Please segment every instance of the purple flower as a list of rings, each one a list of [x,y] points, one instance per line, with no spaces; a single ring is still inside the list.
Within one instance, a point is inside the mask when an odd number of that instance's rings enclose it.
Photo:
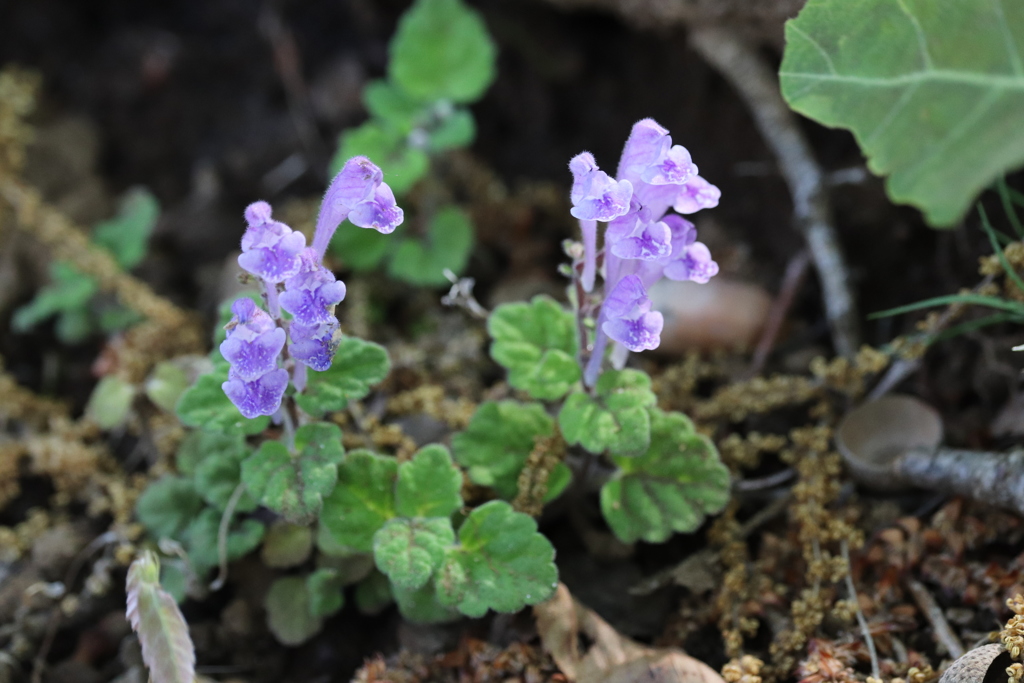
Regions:
[[[340,341],[340,329],[337,321],[333,319],[322,324],[308,326],[292,323],[290,330],[291,340],[289,346],[289,350],[293,358],[310,368],[317,371],[324,371],[330,368],[334,354]]]
[[[631,236],[624,237],[612,243],[611,248],[614,255],[620,258],[625,259],[654,260],[670,255],[672,248],[670,227],[663,222],[654,222],[643,224],[639,222]]]
[[[343,300],[346,293],[346,287],[343,282],[337,281],[333,273],[319,263],[313,248],[307,248],[302,255],[302,267],[299,272],[285,282],[285,290],[279,297],[281,307],[292,315],[296,323],[307,326],[325,323],[334,319],[334,307]]]
[[[664,276],[672,280],[690,280],[703,284],[708,282],[719,270],[718,264],[713,260],[707,246],[700,242],[695,242],[685,248],[679,258],[675,259],[664,267]]]
[[[392,189],[385,183],[381,183],[376,189],[371,197],[355,205],[347,217],[355,225],[364,228],[372,228],[383,234],[390,234],[404,221],[404,211],[397,205]]]
[[[643,176],[648,169],[666,157],[671,145],[671,138],[667,130],[652,119],[643,119],[634,125],[624,147],[620,160],[617,177],[621,179],[627,179],[634,183],[643,182]]]
[[[280,222],[271,220],[271,207],[265,202],[257,202],[246,208],[245,215],[249,225],[243,236],[241,244],[243,254],[238,257],[238,263],[244,270],[270,283],[279,283],[295,274],[301,265],[299,255],[305,247],[305,236],[300,232],[293,231],[290,227]]]
[[[574,178],[571,199],[573,206],[570,211],[571,215],[582,220],[610,221],[629,212],[633,189],[631,183],[627,180],[617,181],[609,177],[607,173],[600,171],[592,155],[586,151],[571,159],[569,166]]]
[[[360,227],[373,228],[385,234],[392,232],[404,219],[403,211],[396,205],[393,193],[383,180],[383,172],[365,156],[356,156],[348,160],[330,184],[321,205],[312,246],[321,260],[337,227],[347,218]]]
[[[238,336],[246,341],[250,341],[259,335],[275,328],[275,324],[272,318],[251,299],[247,297],[242,297],[235,301],[231,308],[233,315],[232,319],[225,328],[228,338]]]
[[[277,369],[267,373],[253,381],[247,381],[236,375],[233,368],[229,373],[229,379],[222,384],[222,389],[232,402],[246,418],[251,419],[261,416],[270,416],[277,412],[280,406],[284,393],[289,381],[289,373],[283,369]]]
[[[689,153],[683,146],[675,145],[662,153],[658,159],[641,173],[641,177],[645,182],[655,185],[681,185],[697,175],[698,168],[693,164]]]
[[[241,335],[229,336],[220,346],[221,355],[230,363],[237,377],[246,381],[252,381],[277,368],[277,361],[286,340],[286,335],[283,329],[275,327],[249,340],[244,340]]]
[[[635,275],[624,276],[610,293],[603,305],[602,315],[605,319],[601,329],[610,338],[632,351],[655,349],[660,344],[660,334],[664,323],[662,314],[651,310],[651,302],[639,277]]]
[[[678,212],[684,214],[691,214],[705,208],[713,208],[718,205],[721,194],[719,189],[699,176],[695,176],[686,182],[676,199],[673,208]]]

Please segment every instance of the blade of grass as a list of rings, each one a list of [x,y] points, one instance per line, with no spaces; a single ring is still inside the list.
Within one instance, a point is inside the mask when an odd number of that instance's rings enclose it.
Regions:
[[[982,222],[982,227],[986,232],[1001,266],[1017,288],[1024,293],[1024,282],[1007,259],[1003,251],[998,242],[995,232],[990,223],[983,207],[979,201],[977,206]]]
[[[1015,209],[1010,195],[1010,191],[1006,183],[1005,177],[1001,177],[997,184],[997,190],[1007,217],[1019,238],[1024,238],[1024,227]]]
[[[997,313],[953,326],[933,338],[929,343],[934,343],[952,338],[962,334],[966,334],[989,326],[1005,322],[1023,322],[1024,318],[1018,315],[1007,313]]]
[[[1024,304],[1018,302],[1008,301],[997,297],[977,294],[956,294],[936,297],[870,314],[867,318],[874,319],[892,316],[938,306],[953,304],[969,304],[985,306],[1017,315],[1024,316]]]

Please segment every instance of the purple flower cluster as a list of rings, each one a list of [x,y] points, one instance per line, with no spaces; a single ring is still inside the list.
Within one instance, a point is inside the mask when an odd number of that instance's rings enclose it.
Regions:
[[[587,385],[596,383],[609,339],[618,345],[613,352],[613,365],[622,367],[629,352],[657,348],[664,322],[662,315],[652,309],[647,290],[662,277],[705,283],[719,271],[706,245],[696,241],[695,226],[679,215],[717,206],[721,191],[700,177],[687,149],[673,143],[668,131],[650,118],[636,122],[622,152],[616,179],[599,169],[592,155],[586,151],[573,158],[569,165],[574,180],[571,195],[573,216],[579,219],[584,246],[581,281],[584,292],[593,292],[598,264],[597,222],[607,223],[603,244],[605,298],[599,314],[592,353],[583,376]],[[679,214],[667,214],[671,208]]]
[[[389,234],[403,221],[403,215],[380,169],[366,157],[350,158],[329,186],[321,206],[312,246],[307,248],[305,235],[272,218],[271,205],[259,200],[244,210],[248,226],[242,238],[239,266],[259,280],[267,311],[260,308],[251,299],[241,298],[232,305],[233,316],[219,350],[230,365],[228,381],[221,388],[246,418],[277,414],[290,380],[300,392],[304,388],[307,369],[323,372],[330,367],[341,336],[334,309],[345,297],[346,287],[321,262],[334,231],[347,218],[355,225]],[[283,319],[282,310],[293,316],[289,322]]]

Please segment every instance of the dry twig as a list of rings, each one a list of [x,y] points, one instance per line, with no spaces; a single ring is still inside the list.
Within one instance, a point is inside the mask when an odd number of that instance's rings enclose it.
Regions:
[[[957,659],[964,655],[965,649],[958,637],[952,629],[934,598],[924,585],[915,579],[907,578],[906,585],[915,601],[932,626],[936,640],[944,647],[952,659]]]

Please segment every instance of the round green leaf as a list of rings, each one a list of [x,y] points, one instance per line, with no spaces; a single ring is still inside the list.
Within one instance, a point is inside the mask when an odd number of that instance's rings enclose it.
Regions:
[[[526,391],[535,399],[552,400],[563,397],[580,378],[581,374],[576,358],[577,344],[573,314],[549,297],[541,295],[536,297],[529,303],[511,303],[498,306],[488,318],[488,330],[494,342],[491,348],[491,357],[508,370],[509,384],[518,389]]]

